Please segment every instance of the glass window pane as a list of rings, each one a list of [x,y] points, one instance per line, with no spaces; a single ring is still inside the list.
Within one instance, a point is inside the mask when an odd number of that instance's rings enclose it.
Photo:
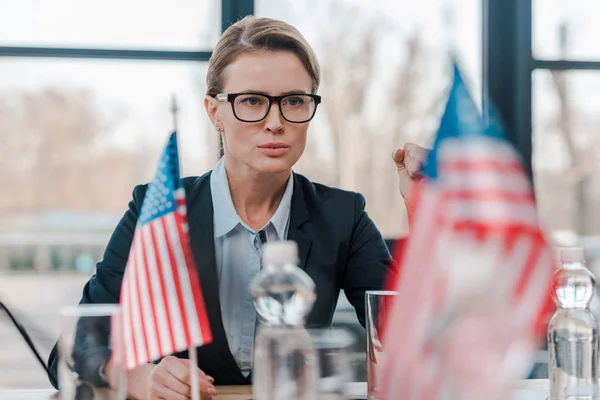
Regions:
[[[1,158],[12,174],[3,173],[2,178],[10,182],[12,196],[0,196],[0,211],[40,211],[59,208],[68,209],[121,212],[129,199],[133,185],[150,180],[159,154],[172,128],[171,99],[174,93],[179,104],[178,120],[182,157],[182,174],[200,174],[209,169],[218,154],[218,146],[207,132],[208,119],[203,106],[206,63],[105,61],[6,58],[0,65],[0,129],[6,144],[0,147]],[[106,173],[112,168],[114,173]],[[68,174],[71,178],[63,180]]]
[[[178,50],[204,50],[213,48],[220,34],[220,0],[175,0],[171,1],[145,0],[131,0],[123,1],[115,0],[93,1],[59,0],[48,1],[30,0],[3,0],[0,15],[0,46],[34,46],[112,48],[167,49]]]
[[[356,0],[339,1],[333,0],[255,0],[257,15],[282,19],[296,26],[314,48],[322,68],[322,84],[319,92],[324,98],[312,123],[307,148],[296,169],[315,181],[361,192],[366,198],[367,210],[385,237],[396,237],[407,232],[404,207],[399,193],[396,172],[391,156],[393,150],[408,141],[430,146],[439,121],[449,82],[450,63],[449,46],[454,41],[465,77],[477,101],[481,99],[481,9],[479,0],[460,0],[449,2],[444,0],[400,1],[375,0],[367,2]],[[452,28],[444,22],[447,15],[445,6],[450,3],[454,7],[449,14],[453,16]]]
[[[206,63],[33,59],[4,58],[0,65],[0,296],[27,328],[45,358],[58,335],[57,315],[62,306],[77,304],[84,284],[101,258],[111,233],[127,208],[135,185],[148,182],[154,173],[159,155],[173,126],[170,105],[172,93],[176,95],[179,105],[178,118],[182,175],[199,175],[212,168],[218,157],[218,135],[210,126],[203,105]],[[0,361],[0,388],[48,388],[47,377],[4,314],[0,311],[0,342],[3,346]],[[40,273],[31,273],[35,267]]]
[[[560,0],[533,0],[532,20],[533,26],[533,47],[534,59],[600,60],[600,46],[598,46],[598,38],[600,38],[600,26],[597,22],[597,17],[600,13],[600,3],[596,0],[574,0],[570,1]]]
[[[574,244],[578,242],[588,247],[595,253],[590,255],[596,269],[596,273],[600,273],[600,181],[598,174],[600,167],[600,117],[598,113],[600,106],[600,72],[580,71],[571,71],[567,72],[540,70],[533,73],[533,101],[534,119],[533,142],[534,146],[533,163],[537,197],[542,220],[564,244]]]

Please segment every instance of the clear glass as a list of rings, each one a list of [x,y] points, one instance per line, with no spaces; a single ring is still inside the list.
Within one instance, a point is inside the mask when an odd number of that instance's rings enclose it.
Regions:
[[[367,212],[385,237],[397,237],[408,233],[406,213],[397,185],[397,174],[390,156],[393,150],[409,141],[430,147],[433,133],[437,129],[450,82],[449,46],[453,41],[465,77],[477,102],[480,103],[482,88],[482,57],[481,0],[421,0],[417,1],[377,0],[255,0],[255,12],[260,16],[279,18],[296,26],[315,50],[321,66],[321,83],[318,94],[324,96],[311,123],[305,152],[294,168],[318,182],[360,192],[365,196]],[[451,28],[445,21],[449,14],[454,21]]]
[[[158,0],[108,0],[100,1],[54,0],[50,2],[31,0],[1,0],[2,10],[0,14],[0,45],[102,48],[129,48],[183,50],[209,50],[213,48],[220,34],[220,0],[175,0],[170,2]]]
[[[76,304],[81,298],[81,289],[94,272],[96,263],[101,259],[110,237],[132,198],[133,187],[151,180],[160,154],[172,127],[171,97],[174,92],[179,104],[178,121],[182,175],[201,175],[214,167],[219,155],[219,136],[206,115],[203,105],[206,62],[98,60],[2,57],[0,65],[0,250],[0,291],[2,298],[29,332],[40,350],[51,350],[59,336],[59,311],[66,306]],[[4,388],[48,388],[48,379],[33,356],[29,356],[20,335],[8,324],[0,323],[0,386]],[[0,19],[5,17],[6,1],[0,2]]]
[[[600,60],[600,48],[597,44],[596,38],[600,37],[600,26],[597,22],[597,17],[600,13],[600,3],[596,0],[533,0],[532,7],[533,51],[535,58],[554,60],[559,59],[582,60]]]
[[[318,398],[319,384],[319,367],[317,353],[313,346],[313,342],[309,333],[303,328],[288,326],[276,326],[264,325],[260,329],[255,341],[253,379],[253,394],[255,400],[278,400],[282,399],[299,400],[313,400]]]
[[[600,203],[600,157],[598,157],[600,146],[600,116],[598,112],[600,105],[600,71],[559,71],[537,70],[532,73],[533,107],[533,168],[537,202],[541,219],[553,232],[555,239],[563,245],[584,247],[588,256],[588,267],[596,274],[600,273],[600,209],[597,205]]]
[[[382,317],[386,315],[390,311],[397,292],[391,291],[367,291],[365,296],[366,306],[367,355],[367,394],[369,400],[377,400],[379,391],[378,382],[378,376],[385,351],[382,334],[383,334]]]
[[[354,338],[349,332],[344,329],[316,329],[309,331],[318,360],[319,374],[319,399],[336,400],[343,400],[345,397],[345,389],[347,384],[352,381],[352,373],[350,357],[351,348],[354,344]]]
[[[594,295],[594,289],[595,281],[593,276],[583,263],[567,263],[554,273],[554,299],[558,308],[551,320],[548,327],[550,400],[597,400],[600,394],[598,384],[598,324],[590,310],[589,305]]]
[[[55,251],[62,259],[62,243],[76,251],[87,245],[101,254],[132,195],[132,189],[137,185],[151,180],[160,154],[173,127],[171,100],[175,94],[178,104],[178,122],[181,164],[181,175],[201,175],[213,167],[219,155],[218,135],[210,123],[203,106],[204,89],[203,80],[208,63],[156,61],[36,59],[9,58],[0,62],[0,130],[2,137],[0,156],[4,170],[12,173],[2,175],[4,187],[12,196],[0,196],[0,214],[20,216],[16,230],[33,237],[31,244],[35,247],[49,233],[47,259],[51,269],[61,266],[57,258],[50,257]],[[77,264],[77,251],[65,252],[74,268]]]
[[[76,307],[69,307],[62,310],[60,316],[60,337],[58,343],[58,375],[61,400],[75,400],[92,398],[96,400],[124,400],[126,395],[126,374],[119,361],[118,355],[122,354],[122,342],[119,337],[112,336],[114,332],[120,336],[120,326],[112,327],[113,324],[120,325],[121,312],[119,305],[80,305]],[[106,378],[103,374],[104,366],[111,357],[113,375],[109,378],[113,387],[109,388],[106,383]]]

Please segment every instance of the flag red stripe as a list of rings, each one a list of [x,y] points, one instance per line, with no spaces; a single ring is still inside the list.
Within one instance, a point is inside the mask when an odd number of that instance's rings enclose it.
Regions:
[[[212,334],[205,307],[203,294],[197,272],[193,269],[195,265],[187,233],[182,231],[181,224],[186,222],[179,216],[177,225],[179,237],[181,242],[184,255],[186,262],[187,272],[190,279],[190,283],[192,290],[202,338],[203,343],[212,341]]]
[[[439,162],[440,169],[443,169],[445,173],[448,170],[461,170],[477,172],[486,171],[492,171],[512,173],[524,174],[523,168],[518,161],[512,162],[500,161],[483,159],[469,160],[460,159],[451,161],[443,160]]]
[[[158,347],[161,355],[167,350],[162,347],[161,334],[158,327],[158,316],[156,308],[154,292],[159,288],[154,287],[151,278],[149,269],[151,265],[148,261],[146,251],[142,251],[145,266],[144,271],[149,291],[148,295],[150,302],[152,313],[152,319]],[[145,228],[150,235],[150,241],[152,241],[153,232],[152,225],[150,222]],[[148,249],[148,246],[145,235],[141,235],[141,239],[143,244],[143,250]],[[153,256],[155,265],[159,265],[159,261],[156,255],[156,249],[153,244],[154,253]]]
[[[150,231],[155,255],[158,272],[160,286],[160,290],[162,298],[165,304],[164,305],[166,315],[168,332],[168,339],[170,343],[170,347],[169,352],[176,348],[175,340],[175,336],[173,330],[173,321],[171,317],[171,313],[170,309],[168,305],[168,294],[165,282],[163,278],[164,274],[163,266],[158,249],[158,242],[156,238],[157,232],[156,233],[157,226],[156,228],[152,222]]]
[[[128,281],[130,276],[126,273],[123,281],[122,288],[121,302],[127,310],[123,319],[127,318],[127,322],[129,329],[124,329],[123,333],[125,341],[123,345],[124,351],[125,365],[128,366],[132,364],[137,358],[137,354],[135,345],[131,345],[134,343],[133,324],[133,320],[131,307],[132,303],[130,300],[130,290]],[[127,349],[131,349],[133,360],[130,357]],[[131,265],[130,260],[127,265]]]
[[[527,260],[521,270],[520,278],[515,289],[515,295],[517,298],[521,297],[524,292],[538,262],[541,253],[543,249],[543,241],[539,239],[539,235],[535,235],[532,239],[532,246],[529,253]]]
[[[545,293],[545,300],[540,307],[539,311],[533,325],[532,331],[535,339],[540,340],[537,338],[543,338],[547,330],[548,324],[552,314],[555,311],[556,307],[554,300],[551,294],[552,286],[551,287],[552,278],[551,274],[549,280],[547,287],[548,287],[547,293]]]
[[[185,340],[185,343],[190,344],[190,335],[189,328],[186,322],[187,318],[185,314],[185,307],[182,294],[181,283],[177,272],[177,263],[175,257],[173,253],[173,244],[170,237],[169,233],[164,217],[161,221],[162,228],[165,233],[165,240],[167,244],[167,250],[170,261],[172,267],[170,271],[172,275],[175,288],[177,295],[178,309],[180,313],[180,317],[182,322],[182,326],[180,327],[183,331]]]
[[[536,227],[529,224],[518,223],[514,222],[508,223],[503,220],[492,220],[482,221],[469,219],[471,220],[464,220],[452,222],[452,226],[454,230],[477,231],[491,231],[502,232],[508,230],[513,230],[518,229],[528,234],[536,232]]]
[[[142,336],[141,340],[145,350],[146,357],[150,357],[150,353],[149,342],[147,335],[147,325],[144,323],[147,317],[143,310],[142,303],[142,296],[145,294],[141,291],[140,282],[136,273],[134,276],[134,282],[136,291],[135,295],[137,299],[138,303],[138,312],[142,319],[142,326],[141,332]],[[143,235],[140,233],[138,236],[138,240],[135,241],[135,245],[136,247],[140,246]],[[141,268],[141,266],[137,265],[136,269]],[[143,253],[143,246],[142,248],[142,255]]]
[[[495,201],[499,203],[506,201],[521,204],[530,204],[533,206],[535,202],[534,196],[530,193],[526,192],[520,193],[508,190],[451,190],[444,193],[442,197],[445,201],[454,200],[475,200],[484,202]]]
[[[419,339],[413,328],[401,329],[400,324],[414,326],[419,317],[422,301],[434,300],[432,306],[439,307],[440,299],[436,295],[433,299],[429,298],[437,285],[426,277],[436,274],[434,260],[435,254],[431,254],[431,249],[436,247],[442,227],[442,220],[440,216],[445,213],[448,202],[437,203],[437,208],[431,208],[435,189],[425,185],[420,185],[419,190],[421,200],[416,211],[414,222],[424,229],[414,233],[409,242],[402,263],[407,270],[403,271],[404,277],[398,281],[398,297],[394,307],[394,318],[386,331],[394,333],[395,337],[388,345],[392,354],[403,354],[404,361],[400,358],[385,361],[387,365],[383,373],[384,392],[390,399],[407,394],[407,389],[412,385],[409,377],[411,369],[417,368],[410,360],[419,360],[420,348],[415,348],[415,344]],[[400,307],[404,311],[401,319],[399,312]],[[431,310],[422,311],[430,314]],[[400,373],[399,377],[394,375]]]
[[[131,250],[133,253],[131,264],[127,266],[129,274],[128,284],[129,288],[129,295],[128,302],[130,305],[130,309],[132,325],[132,333],[133,337],[132,340],[135,356],[135,363],[139,365],[139,360],[143,358],[142,354],[143,348],[143,344],[141,343],[136,331],[136,327],[141,328],[136,319],[136,315],[141,318],[141,315],[138,309],[136,309],[135,299],[139,298],[136,288],[136,270],[138,262],[135,250],[138,241],[136,237],[134,238]],[[139,302],[137,304],[139,307]]]
[[[150,278],[150,269],[153,265],[148,262],[148,255],[147,253],[149,249],[146,235],[149,228],[149,223],[140,232],[140,242],[141,248],[140,252],[145,268],[140,269],[139,283],[144,293],[140,299],[142,302],[142,308],[144,311],[144,320],[145,332],[150,352],[147,357],[152,360],[161,355],[161,348],[160,333],[158,327],[158,319],[154,302],[152,282]]]
[[[130,340],[132,351],[133,356],[133,360],[131,361],[133,364],[137,364],[139,359],[140,355],[138,352],[138,344],[135,338],[135,332],[133,327],[135,326],[135,321],[133,316],[134,314],[133,304],[130,299],[129,310],[129,314],[130,316],[129,321],[130,325],[132,328],[130,331]]]
[[[415,233],[409,242],[403,263],[405,270],[402,271],[403,277],[398,280],[398,295],[394,303],[392,315],[383,337],[389,349],[385,350],[391,354],[402,354],[412,360],[411,354],[419,350],[414,347],[416,333],[413,328],[405,329],[399,329],[404,324],[413,327],[419,316],[419,305],[421,300],[431,292],[429,288],[432,283],[424,278],[433,271],[434,267],[432,258],[428,248],[433,248],[438,239],[439,227],[434,223],[423,223],[423,219],[429,219],[435,222],[436,216],[427,214],[426,207],[421,204],[415,219],[415,223],[420,224],[424,229]],[[411,368],[405,360],[399,358],[386,361],[386,366],[382,373],[383,392],[391,395],[399,391],[401,394],[406,384],[406,368]],[[431,195],[426,188],[422,186],[424,202],[429,202]],[[393,333],[395,336],[393,340],[387,340],[388,333]],[[394,375],[397,371],[402,371],[399,377]]]

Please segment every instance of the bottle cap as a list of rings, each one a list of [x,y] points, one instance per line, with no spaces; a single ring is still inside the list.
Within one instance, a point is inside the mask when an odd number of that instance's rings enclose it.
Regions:
[[[567,248],[560,248],[559,252],[559,256],[560,262],[564,263],[583,262],[585,261],[585,257],[583,248],[577,247],[569,247]]]
[[[272,265],[297,264],[298,258],[298,251],[297,244],[293,241],[271,241],[273,242],[268,242],[263,246],[262,259],[264,265]]]

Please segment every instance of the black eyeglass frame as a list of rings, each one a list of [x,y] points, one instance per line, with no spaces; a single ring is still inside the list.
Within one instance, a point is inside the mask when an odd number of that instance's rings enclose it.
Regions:
[[[286,120],[291,123],[305,123],[311,121],[314,117],[319,104],[321,103],[321,96],[316,94],[298,93],[289,94],[278,96],[271,96],[264,93],[250,92],[244,92],[240,93],[220,93],[215,95],[214,97],[217,101],[224,102],[230,102],[234,116],[240,121],[248,123],[255,123],[264,120],[269,113],[273,103],[278,103],[280,115]],[[236,98],[243,95],[255,95],[264,97],[269,100],[269,104],[264,116],[262,118],[255,120],[245,120],[240,118],[236,113],[234,103]],[[315,108],[310,118],[302,121],[292,121],[285,117],[281,107],[281,100],[285,98],[296,96],[308,96],[312,98],[315,103]]]

